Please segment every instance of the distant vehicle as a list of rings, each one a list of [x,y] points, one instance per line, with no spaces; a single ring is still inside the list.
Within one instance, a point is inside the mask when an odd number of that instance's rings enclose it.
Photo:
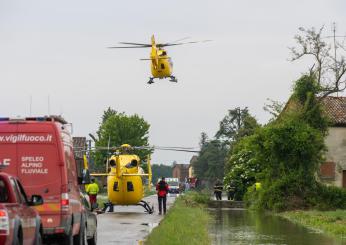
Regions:
[[[97,243],[97,215],[93,212],[91,210],[91,205],[88,198],[85,193],[81,193],[82,203],[85,210],[86,218],[86,234],[88,245],[96,245]]]
[[[60,244],[82,244],[85,239],[85,216],[83,207],[81,201],[78,183],[76,167],[73,151],[71,135],[68,129],[69,125],[62,117],[50,116],[48,117],[37,117],[16,119],[4,118],[0,118],[0,164],[4,170],[1,171],[17,176],[23,185],[26,192],[30,195],[34,193],[42,196],[45,200],[44,204],[36,207],[41,217],[43,226],[43,235],[48,238],[57,235],[63,239]]]
[[[43,204],[43,200],[41,196],[37,195],[33,195],[30,199],[28,199],[24,190],[18,179],[5,173],[0,172],[0,245],[16,245],[27,244],[42,245],[42,226],[41,219],[37,211],[30,206],[40,205]]]
[[[168,193],[177,194],[179,194],[180,193],[179,180],[178,178],[166,178],[165,180],[167,183],[169,187]]]

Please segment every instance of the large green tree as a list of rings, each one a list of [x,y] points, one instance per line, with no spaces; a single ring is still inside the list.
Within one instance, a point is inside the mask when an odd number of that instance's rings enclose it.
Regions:
[[[158,165],[159,164],[154,164],[150,167],[152,167],[152,181],[154,184],[157,183],[158,179],[162,177],[172,177],[172,173],[173,167],[170,165],[166,165],[162,164]]]
[[[227,154],[228,147],[220,141],[216,139],[208,141],[206,141],[205,134],[202,134],[201,143],[201,150],[197,159],[193,166],[196,176],[201,179],[212,181],[216,180],[217,178],[222,179],[224,175],[224,168],[225,158]]]
[[[227,115],[221,120],[219,128],[215,136],[216,138],[225,142],[228,144],[233,144],[231,143],[237,141],[243,137],[248,136],[254,133],[255,129],[259,127],[259,125],[256,120],[249,112],[247,107],[241,109],[240,107],[229,110]]]
[[[110,108],[103,112],[102,121],[99,128],[97,132],[98,136],[98,140],[95,142],[96,147],[115,147],[121,146],[123,144],[129,144],[132,146],[149,146],[148,140],[149,136],[148,137],[150,127],[149,123],[144,120],[144,118],[136,114],[132,115],[126,115],[124,112],[120,113]],[[142,160],[147,154],[151,153],[151,150],[143,149],[138,150],[134,150],[134,153],[139,155]],[[103,151],[97,154],[97,159],[99,163],[107,157],[107,151]]]

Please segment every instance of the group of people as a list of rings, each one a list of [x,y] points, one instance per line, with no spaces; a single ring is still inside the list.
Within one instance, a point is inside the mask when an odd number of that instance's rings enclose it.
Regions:
[[[216,200],[222,200],[222,192],[224,188],[224,187],[221,181],[218,179],[215,184],[214,187],[214,192]],[[233,182],[231,182],[225,186],[225,189],[227,193],[227,199],[230,200],[234,200],[235,195],[236,191],[236,190],[235,186]]]

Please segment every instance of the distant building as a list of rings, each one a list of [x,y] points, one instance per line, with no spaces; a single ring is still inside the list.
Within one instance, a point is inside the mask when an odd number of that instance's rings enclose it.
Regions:
[[[180,182],[185,182],[189,175],[189,164],[180,164],[174,163],[173,165],[172,174],[173,178],[178,178]]]
[[[325,139],[325,143],[327,147],[327,151],[325,156],[326,160],[325,163],[321,164],[319,173],[318,175],[321,181],[328,184],[340,187],[346,188],[346,97],[337,97],[327,96],[322,102],[324,109],[326,114],[330,120],[330,126],[328,129],[328,134]]]

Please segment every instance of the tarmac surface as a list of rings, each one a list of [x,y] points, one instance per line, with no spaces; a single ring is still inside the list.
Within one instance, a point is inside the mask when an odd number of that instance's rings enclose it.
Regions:
[[[164,216],[158,214],[158,206],[157,195],[152,195],[143,199],[151,205],[154,205],[154,213],[150,214],[146,213],[144,208],[140,206],[114,206],[114,213],[107,213],[99,214],[97,219],[98,223],[97,234],[98,232],[97,244],[106,244],[104,245],[113,244],[140,244],[144,241],[146,236],[160,223]],[[167,211],[174,202],[176,195],[171,195],[167,197]]]

